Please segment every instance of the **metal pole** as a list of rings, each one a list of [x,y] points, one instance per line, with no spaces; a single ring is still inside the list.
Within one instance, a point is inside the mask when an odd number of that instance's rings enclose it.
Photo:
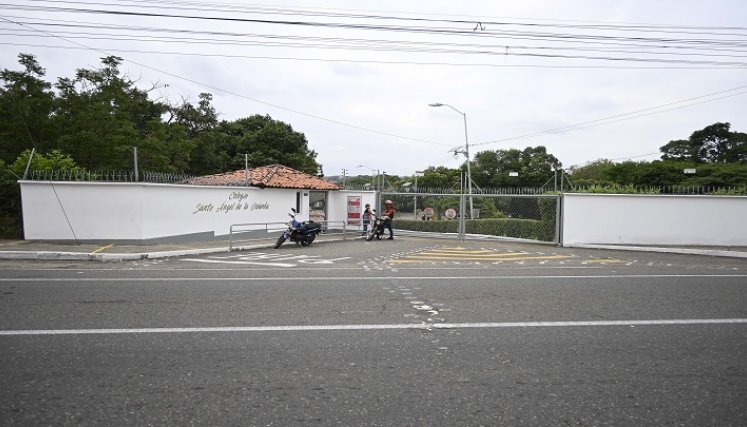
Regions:
[[[464,188],[465,184],[465,176],[463,172],[460,175],[460,195],[459,218],[459,238],[464,241],[465,235],[465,217],[466,217],[464,212],[466,203],[465,202]]]
[[[23,180],[26,180],[32,161],[35,151],[35,147],[32,147],[28,162],[23,175]]]
[[[563,193],[564,189],[564,182],[565,174],[563,169],[561,169],[561,173],[560,188],[560,192]]]
[[[557,169],[554,169],[554,178],[553,176],[554,182],[554,192],[557,192]]]
[[[469,199],[469,205],[470,219],[474,219],[473,212],[472,186],[471,169],[468,137],[467,126],[467,122],[466,113],[462,113],[464,121],[465,143],[465,149],[467,160],[467,180]]]
[[[138,158],[137,147],[133,147],[134,165],[134,170],[135,182],[138,182],[139,180],[138,162]]]
[[[561,233],[561,223],[562,195],[556,195],[556,211],[555,238],[555,242],[559,247],[562,246]]]

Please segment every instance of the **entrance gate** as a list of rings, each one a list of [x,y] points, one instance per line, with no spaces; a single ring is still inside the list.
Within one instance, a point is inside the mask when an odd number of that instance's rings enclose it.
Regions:
[[[541,190],[537,190],[537,194],[492,194],[484,192],[470,195],[462,193],[442,193],[397,191],[383,191],[379,200],[392,199],[397,213],[395,228],[403,230],[438,233],[457,233],[462,240],[467,235],[490,236],[538,242],[559,244],[561,231],[560,227],[561,197],[557,194],[541,194]],[[473,211],[471,216],[469,210],[469,197],[472,198]]]

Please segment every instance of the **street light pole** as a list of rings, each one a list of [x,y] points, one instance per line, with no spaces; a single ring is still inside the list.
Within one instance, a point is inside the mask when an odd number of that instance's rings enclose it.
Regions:
[[[469,205],[470,219],[474,219],[473,216],[472,183],[471,170],[469,148],[467,121],[466,114],[454,107],[448,104],[442,103],[433,103],[428,106],[435,107],[439,107],[446,106],[450,108],[463,116],[464,127],[465,141],[465,146],[464,153],[467,159],[467,181],[469,200]],[[454,150],[455,154],[459,151]]]

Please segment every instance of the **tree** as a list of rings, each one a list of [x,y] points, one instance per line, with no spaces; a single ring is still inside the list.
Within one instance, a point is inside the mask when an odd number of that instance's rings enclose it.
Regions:
[[[25,150],[9,165],[0,159],[0,198],[4,201],[0,206],[0,236],[14,238],[22,238],[22,217],[20,187],[16,181],[22,178],[28,164],[31,150]],[[32,159],[30,170],[48,170],[78,172],[82,171],[70,156],[57,150],[53,150],[48,153],[35,153]]]
[[[609,181],[608,171],[616,164],[609,159],[599,159],[582,166],[573,165],[568,170],[570,177],[574,183],[603,184],[612,184]]]
[[[730,123],[724,123],[718,122],[693,133],[688,140],[674,140],[661,147],[662,160],[684,161],[696,163],[714,163],[743,162],[747,161],[747,134],[743,133],[730,131]]]
[[[527,147],[523,150],[514,149],[479,152],[475,157],[472,168],[472,176],[475,183],[482,187],[539,187],[546,183],[553,175],[553,171],[561,167],[561,163],[554,155],[547,153],[545,146]],[[511,176],[510,172],[517,172],[519,176]]]
[[[418,178],[418,187],[421,188],[445,189],[460,185],[459,184],[459,169],[451,169],[443,166],[433,167],[431,166],[423,171],[423,176]]]
[[[308,148],[308,142],[304,134],[293,130],[292,126],[283,122],[274,120],[269,116],[254,115],[247,118],[240,119],[230,124],[238,139],[237,148],[238,152],[234,159],[234,166],[243,167],[244,161],[243,153],[248,153],[250,164],[254,166],[260,166],[277,163],[293,168],[312,175],[316,175],[319,166],[316,160],[316,153]]]
[[[41,67],[33,55],[25,54],[18,54],[19,64],[25,68],[21,71],[13,71],[6,69],[0,70],[0,80],[2,84],[0,91],[0,152],[0,159],[8,163],[14,161],[23,150],[35,147],[39,150],[47,150],[55,147],[54,136],[51,130],[51,117],[54,106],[54,94],[51,90],[51,84],[41,79],[45,74],[45,69]]]
[[[60,78],[56,86],[59,92],[57,110],[54,116],[59,137],[59,148],[72,154],[73,158],[87,169],[128,169],[132,167],[132,147],[140,147],[142,169],[161,169],[167,165],[168,156],[163,154],[159,141],[154,141],[152,137],[160,132],[163,125],[161,117],[169,108],[164,104],[153,102],[148,98],[148,92],[137,88],[129,77],[121,75],[119,67],[123,59],[113,56],[102,58],[102,65],[97,69],[78,69],[74,79]]]

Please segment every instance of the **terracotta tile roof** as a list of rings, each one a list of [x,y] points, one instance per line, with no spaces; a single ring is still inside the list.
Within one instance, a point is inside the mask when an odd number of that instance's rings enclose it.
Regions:
[[[249,184],[252,186],[272,188],[306,189],[315,190],[340,190],[339,186],[333,183],[327,181],[279,164],[271,165],[249,169]],[[198,177],[187,180],[185,183],[201,185],[246,185],[247,179],[246,171],[243,169],[236,171]]]

